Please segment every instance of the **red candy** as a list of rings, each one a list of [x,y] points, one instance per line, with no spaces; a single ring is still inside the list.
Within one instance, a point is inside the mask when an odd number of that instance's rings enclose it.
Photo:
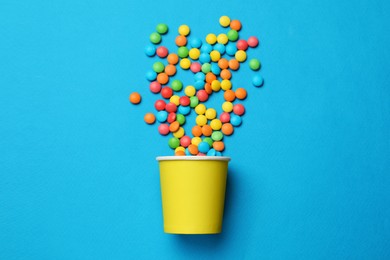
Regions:
[[[186,106],[190,105],[190,98],[187,96],[182,96],[181,98],[180,96],[179,102],[181,106]]]
[[[165,108],[168,113],[175,112],[177,111],[177,107],[174,103],[170,102],[168,104],[167,103]]]
[[[173,90],[169,87],[164,87],[161,89],[161,93],[162,97],[167,98],[165,99],[169,99],[173,94]]]
[[[157,48],[156,53],[158,57],[163,58],[167,57],[168,55],[168,49],[166,47],[162,46],[161,46]]]
[[[165,124],[161,124],[158,126],[158,130],[161,135],[166,135],[170,133],[169,126],[170,125]]]
[[[160,111],[165,109],[166,108],[166,104],[164,100],[158,100],[155,102],[155,106],[156,110]]]
[[[159,93],[161,90],[161,84],[159,82],[155,81],[154,81],[150,83],[150,91],[154,93]]]
[[[238,40],[236,46],[238,50],[241,50],[246,51],[248,48],[248,43],[244,40]]]
[[[174,112],[170,112],[168,115],[167,120],[168,123],[173,123],[176,119],[176,114]]]
[[[203,102],[207,101],[209,96],[207,92],[206,91],[202,89],[203,90],[199,90],[196,95],[199,100],[199,101]]]
[[[190,69],[193,73],[195,73],[200,72],[201,70],[201,64],[198,62],[193,62],[192,64],[191,62]]]
[[[184,147],[188,147],[191,143],[191,138],[188,136],[184,136],[180,138],[180,145]]]
[[[259,42],[260,41],[256,38],[258,37],[252,36],[250,37],[249,37],[247,41],[249,46],[250,47],[254,48],[254,47],[258,46]]]
[[[244,114],[245,113],[245,109],[243,105],[241,104],[237,104],[233,106],[233,113],[235,113],[235,114],[240,116]]]
[[[230,122],[230,114],[226,112],[222,112],[220,116],[220,119],[222,123],[226,123]]]

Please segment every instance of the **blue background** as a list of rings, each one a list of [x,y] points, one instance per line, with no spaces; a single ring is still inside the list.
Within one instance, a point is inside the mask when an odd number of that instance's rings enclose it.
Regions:
[[[15,1],[1,0],[0,9],[0,259],[332,259],[390,259],[390,89],[390,66],[389,1],[271,1],[138,1]],[[242,37],[257,35],[262,45],[247,52],[252,57],[258,57],[263,65],[261,72],[266,82],[263,88],[255,88],[249,83],[253,74],[245,64],[233,79],[233,83],[247,88],[249,95],[245,103],[247,109],[242,127],[226,140],[227,149],[225,154],[231,156],[223,233],[219,235],[195,236],[168,235],[163,233],[157,156],[171,154],[165,139],[156,133],[156,126],[144,125],[143,114],[151,110],[154,97],[149,91],[144,74],[154,61],[144,56],[143,49],[157,23],[165,21],[172,29],[163,41],[171,47],[178,26],[183,23],[189,24],[193,35],[204,36],[210,32],[223,32],[217,20],[224,14],[243,22]],[[138,90],[144,98],[140,106],[129,105],[128,94]]]

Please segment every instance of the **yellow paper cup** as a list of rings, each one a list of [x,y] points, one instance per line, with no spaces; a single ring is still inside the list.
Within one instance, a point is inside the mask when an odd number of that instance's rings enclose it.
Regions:
[[[156,158],[159,162],[163,213],[164,223],[164,232],[178,234],[215,234],[221,232],[225,196],[227,173],[229,157],[213,156],[164,156]]]

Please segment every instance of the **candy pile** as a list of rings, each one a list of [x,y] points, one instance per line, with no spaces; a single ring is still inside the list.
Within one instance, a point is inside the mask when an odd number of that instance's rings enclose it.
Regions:
[[[151,43],[145,49],[145,54],[150,57],[157,55],[160,59],[153,64],[152,69],[146,73],[146,78],[150,82],[149,87],[151,92],[162,96],[153,104],[157,112],[145,114],[144,120],[148,124],[154,124],[156,120],[160,123],[157,131],[162,135],[173,134],[168,143],[169,147],[175,151],[175,155],[197,155],[220,156],[225,148],[223,137],[233,135],[234,129],[242,124],[242,116],[245,112],[245,108],[239,101],[246,99],[247,91],[243,88],[234,88],[231,80],[233,72],[238,70],[242,63],[247,60],[247,49],[256,47],[260,42],[253,35],[246,40],[238,38],[242,23],[238,20],[231,20],[226,16],[221,16],[219,22],[222,27],[230,27],[227,32],[216,35],[212,33],[208,34],[204,40],[194,36],[190,36],[190,27],[182,24],[178,29],[179,35],[175,38],[176,52],[170,52],[167,47],[160,45],[163,35],[168,32],[167,24],[158,24],[155,31],[150,36]],[[216,109],[206,107],[205,103],[215,92],[223,92],[224,101],[222,105],[222,111],[218,116]],[[183,70],[192,72],[194,81],[192,85],[186,85],[178,79],[171,79],[177,72],[177,65]],[[186,116],[190,114],[193,109],[196,114],[195,124],[188,135],[183,127],[186,121]],[[258,59],[253,58],[249,62],[249,67],[254,71],[258,71],[262,65]],[[257,87],[263,86],[263,78],[257,72],[252,79],[252,84]],[[130,101],[135,104],[139,104],[141,97],[135,92],[130,95]]]

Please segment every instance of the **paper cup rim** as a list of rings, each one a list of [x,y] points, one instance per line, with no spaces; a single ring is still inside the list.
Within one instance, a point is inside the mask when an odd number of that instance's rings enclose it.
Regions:
[[[155,158],[158,161],[225,161],[229,162],[231,159],[230,157],[224,156],[159,156]]]

